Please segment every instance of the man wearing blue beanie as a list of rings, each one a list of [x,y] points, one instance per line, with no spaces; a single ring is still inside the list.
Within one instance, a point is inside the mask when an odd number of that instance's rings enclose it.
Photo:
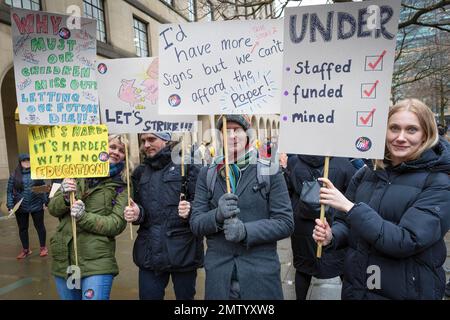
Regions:
[[[164,300],[165,289],[171,276],[177,299],[194,300],[197,269],[203,265],[203,245],[202,238],[194,236],[190,229],[189,216],[191,212],[191,203],[194,198],[195,188],[199,167],[192,165],[185,165],[185,177],[181,177],[181,166],[174,164],[171,158],[173,146],[171,142],[171,134],[167,132],[157,132],[140,134],[140,147],[145,156],[143,163],[133,173],[132,178],[134,194],[132,204],[125,208],[124,214],[125,220],[139,226],[138,235],[133,248],[133,260],[139,268],[139,298],[147,300]],[[181,198],[182,183],[185,188],[185,200]]]

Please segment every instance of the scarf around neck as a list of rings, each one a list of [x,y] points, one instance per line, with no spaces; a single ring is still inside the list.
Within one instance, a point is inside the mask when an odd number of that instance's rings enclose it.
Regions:
[[[115,164],[111,163],[109,164],[110,168],[109,173],[109,177],[113,178],[116,178],[122,171],[125,165],[123,161]],[[106,178],[109,178],[107,177],[103,177],[105,178],[87,178],[87,184],[89,189],[95,188],[98,185]]]
[[[253,149],[249,149],[244,155],[237,159],[237,161],[228,165],[229,169],[230,186],[232,190],[232,193],[235,193],[243,172],[249,165],[251,163],[255,163],[257,156],[257,152]],[[226,176],[224,160],[224,156],[219,156],[213,161],[217,166],[217,171],[224,180]]]

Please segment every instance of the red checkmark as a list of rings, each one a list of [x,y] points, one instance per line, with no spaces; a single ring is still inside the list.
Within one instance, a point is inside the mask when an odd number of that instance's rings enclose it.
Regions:
[[[384,50],[380,56],[378,57],[377,61],[373,64],[369,62],[368,65],[370,68],[375,69],[376,67],[382,59],[386,53],[388,51]]]
[[[376,109],[374,107],[370,112],[367,117],[363,118],[365,117],[360,116],[360,118],[359,118],[361,122],[365,125],[369,122],[370,119],[373,115]]]
[[[379,82],[378,80],[377,80],[370,89],[369,91],[364,90],[364,94],[368,97],[370,97],[373,92],[374,91],[376,87]]]

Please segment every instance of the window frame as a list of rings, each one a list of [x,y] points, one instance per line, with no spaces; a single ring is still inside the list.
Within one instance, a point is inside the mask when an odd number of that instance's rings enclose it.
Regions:
[[[148,28],[149,24],[145,21],[136,16],[133,15],[133,30],[134,36],[133,40],[135,48],[136,55],[139,57],[150,57],[150,49],[148,35],[149,35]],[[138,36],[142,33],[146,34],[145,35],[146,52],[148,54],[145,56],[142,55],[142,49],[140,45],[141,43],[141,38]],[[140,29],[139,27],[139,23],[145,26],[145,30]],[[139,48],[136,43],[135,39],[137,38],[139,43]],[[136,21],[138,24],[137,28],[136,26]],[[140,53],[139,55],[138,53],[138,48]],[[138,34],[135,33],[138,32]],[[137,37],[135,36],[138,35]]]
[[[9,0],[5,0],[5,4],[11,7],[12,8],[18,8],[30,10],[35,11],[42,11],[42,4],[41,0]],[[30,4],[30,8],[25,8],[23,4],[24,2],[25,1],[29,4]],[[17,2],[20,1],[20,6],[18,6],[14,5],[14,2]],[[37,10],[36,8],[32,8],[36,5],[38,6]]]
[[[83,0],[83,16],[89,18],[96,20],[96,39],[101,42],[108,43],[108,39],[106,23],[105,2],[104,0]],[[95,1],[98,5],[98,6],[92,2]],[[87,10],[88,7],[91,10]],[[95,8],[95,14],[93,13]],[[97,15],[97,18],[94,16]],[[99,15],[101,12],[101,16]]]

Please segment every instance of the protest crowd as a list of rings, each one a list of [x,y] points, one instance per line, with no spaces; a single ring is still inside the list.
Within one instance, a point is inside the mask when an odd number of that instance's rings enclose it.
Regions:
[[[440,300],[450,296],[450,280],[446,280],[446,236],[450,229],[450,146],[446,126],[436,121],[434,113],[421,97],[404,97],[392,103],[389,97],[400,1],[381,1],[382,31],[371,32],[361,10],[366,10],[367,3],[317,6],[316,12],[293,8],[281,24],[271,19],[246,29],[244,24],[229,25],[216,41],[206,37],[215,30],[205,30],[205,44],[188,43],[200,32],[195,23],[161,26],[159,57],[95,61],[95,20],[84,18],[83,32],[57,27],[62,15],[38,11],[34,30],[28,10],[11,10],[14,40],[26,42],[31,35],[31,58],[16,41],[15,69],[22,69],[22,77],[42,76],[33,61],[43,56],[52,76],[66,76],[67,85],[60,100],[51,100],[53,87],[44,81],[23,89],[26,95],[17,92],[21,123],[30,125],[29,152],[20,153],[6,186],[8,218],[16,220],[21,249],[13,262],[25,263],[33,257],[28,231],[30,215],[39,238],[39,258],[51,262],[51,276],[60,300],[110,300],[115,278],[122,272],[117,254],[117,237],[131,231],[129,258],[137,267],[139,300],[164,300],[170,282],[177,300],[195,300],[199,270],[204,269],[204,300],[284,300],[278,242],[290,239],[296,300],[306,300],[313,279],[339,278],[342,285],[340,296],[344,300]],[[342,51],[348,40],[361,45],[359,51],[326,63],[314,59],[318,49],[308,51],[308,47],[331,41]],[[252,119],[253,114],[280,114],[280,128],[276,136],[262,137]],[[196,134],[195,115],[213,115],[212,133],[194,142],[188,135]],[[58,59],[42,48],[44,41],[39,38],[45,20],[52,23],[56,34],[46,33],[46,49],[66,52],[59,58],[72,67],[57,67]],[[336,13],[337,27],[323,24],[334,8],[347,12]],[[45,228],[47,219],[57,219],[57,229],[51,233]],[[131,149],[130,135],[138,136],[138,145]],[[33,92],[44,88],[50,91],[35,98]],[[284,30],[284,44],[274,30]],[[358,81],[356,99],[350,87]],[[331,61],[326,51],[320,59]],[[349,31],[343,26],[347,23],[354,27]],[[237,37],[246,30],[249,37]]]

